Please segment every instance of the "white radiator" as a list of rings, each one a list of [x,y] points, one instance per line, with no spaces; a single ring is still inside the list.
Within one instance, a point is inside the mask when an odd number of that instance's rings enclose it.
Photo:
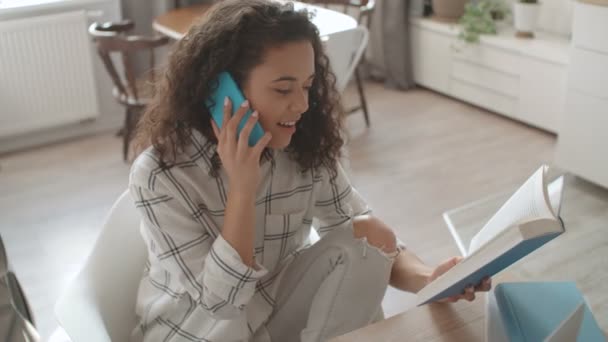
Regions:
[[[98,110],[96,88],[93,72],[91,45],[87,30],[87,19],[85,11],[81,10],[56,14],[14,19],[0,22],[0,137],[6,137],[52,127],[78,122],[99,116]]]

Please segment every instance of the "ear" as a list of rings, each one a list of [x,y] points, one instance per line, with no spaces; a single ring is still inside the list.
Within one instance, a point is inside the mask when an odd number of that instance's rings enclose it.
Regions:
[[[243,93],[243,96],[251,102],[252,89],[251,85],[250,78],[249,79],[241,83],[244,83],[240,85],[241,92]]]

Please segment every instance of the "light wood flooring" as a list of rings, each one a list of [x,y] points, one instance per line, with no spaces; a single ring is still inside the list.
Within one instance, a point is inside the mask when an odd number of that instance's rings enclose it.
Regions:
[[[442,212],[479,198],[517,186],[543,163],[550,163],[553,158],[555,136],[500,116],[423,89],[402,92],[385,89],[381,84],[369,83],[366,88],[371,112],[372,128],[366,129],[361,114],[355,114],[346,119],[351,138],[349,146],[354,184],[370,203],[376,214],[394,228],[401,239],[427,262],[433,264],[459,253],[441,217]],[[48,336],[56,325],[52,313],[53,305],[62,290],[79,269],[93,244],[105,215],[115,199],[126,188],[129,166],[123,163],[120,151],[121,142],[112,132],[8,155],[0,156],[0,230],[13,265],[33,306],[42,336]],[[414,296],[390,290],[385,300],[385,309],[389,317],[410,307]]]

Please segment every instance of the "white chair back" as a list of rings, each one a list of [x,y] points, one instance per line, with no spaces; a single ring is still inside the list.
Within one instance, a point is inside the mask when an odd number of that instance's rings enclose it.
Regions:
[[[366,27],[362,26],[356,28],[331,34],[323,38],[326,53],[329,58],[331,67],[337,79],[337,90],[342,94],[352,76],[364,52],[369,40],[369,33]]]
[[[73,342],[95,342],[128,341],[132,331],[136,324],[135,304],[139,284],[147,257],[147,250],[139,231],[140,217],[127,190],[118,199],[112,207],[94,247],[83,268],[58,301],[55,307],[55,314],[60,324]]]

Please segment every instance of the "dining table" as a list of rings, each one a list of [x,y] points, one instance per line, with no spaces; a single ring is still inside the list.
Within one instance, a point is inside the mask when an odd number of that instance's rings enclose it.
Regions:
[[[207,14],[211,8],[213,4],[198,4],[170,10],[156,17],[153,23],[153,29],[161,34],[173,39],[178,40],[184,37],[192,26]],[[358,24],[355,18],[344,13],[332,9],[305,3],[293,1],[294,9],[298,10],[307,9],[312,16],[311,20],[317,27],[321,37],[356,28]]]

